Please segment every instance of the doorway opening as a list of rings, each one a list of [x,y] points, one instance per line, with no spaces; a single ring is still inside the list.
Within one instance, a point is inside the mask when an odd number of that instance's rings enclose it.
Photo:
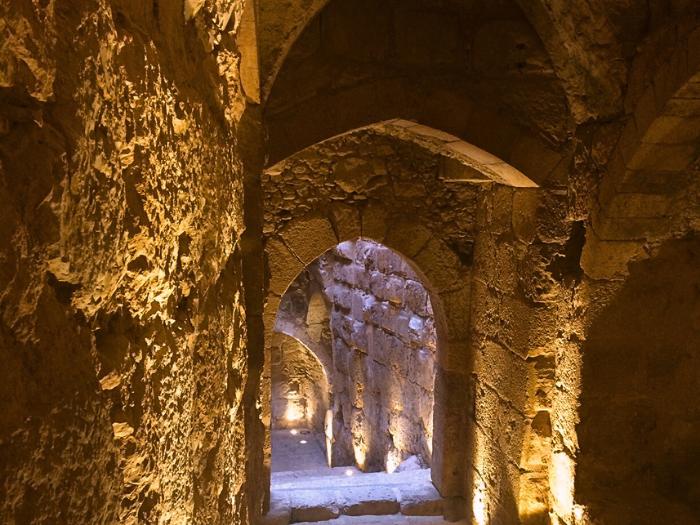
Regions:
[[[373,240],[361,238],[336,245],[305,267],[282,295],[269,345],[271,366],[271,486],[273,510],[276,501],[291,509],[292,522],[310,520],[309,508],[315,509],[310,517],[328,519],[342,514],[392,514],[405,511],[401,501],[419,515],[442,515],[441,498],[431,481],[434,398],[438,343],[435,317],[428,289],[412,264],[400,254]],[[368,513],[361,509],[370,504]]]

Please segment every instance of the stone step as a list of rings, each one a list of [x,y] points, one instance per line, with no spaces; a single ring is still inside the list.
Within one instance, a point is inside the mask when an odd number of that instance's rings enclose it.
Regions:
[[[343,478],[326,478],[324,485],[317,484],[316,480],[308,479],[304,486],[312,485],[312,488],[299,488],[296,484],[283,489],[276,487],[272,490],[271,508],[263,525],[286,525],[290,523],[317,522],[332,520],[341,516],[365,516],[388,515],[419,516],[441,516],[443,512],[443,500],[428,478],[420,478],[414,475],[390,475],[392,482],[377,484],[376,481],[386,481],[387,475],[382,476],[365,478],[359,476],[354,480],[357,485],[350,485],[343,482]],[[404,483],[398,483],[402,478]]]
[[[342,516],[328,521],[318,522],[301,522],[296,525],[468,525],[467,521],[449,522],[440,517],[428,516],[406,516],[398,514],[396,515],[370,516]]]

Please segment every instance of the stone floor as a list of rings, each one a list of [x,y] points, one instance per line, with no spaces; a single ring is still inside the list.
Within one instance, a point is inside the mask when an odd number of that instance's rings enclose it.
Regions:
[[[431,481],[429,468],[392,473],[364,473],[353,467],[343,467],[329,468],[326,463],[323,446],[311,432],[298,429],[295,433],[288,431],[274,431],[272,437],[273,451],[271,489],[271,509],[262,524],[267,525],[286,525],[290,523],[316,523],[330,521],[334,525],[439,525],[447,522],[442,519],[443,501]]]
[[[325,468],[329,470],[325,454],[325,447],[317,435],[306,429],[296,429],[292,430],[273,430],[271,435],[272,445],[272,472],[297,472],[310,470],[321,471]]]

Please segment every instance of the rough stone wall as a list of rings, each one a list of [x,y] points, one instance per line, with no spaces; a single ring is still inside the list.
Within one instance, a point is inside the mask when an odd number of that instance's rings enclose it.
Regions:
[[[388,123],[389,134],[380,129],[366,128],[321,144],[266,172],[263,176],[263,189],[266,203],[264,227],[268,237],[281,233],[287,223],[310,212],[331,216],[334,220],[334,226],[342,240],[366,236],[383,236],[389,232],[382,230],[384,224],[401,218],[387,216],[392,213],[419,223],[427,230],[437,232],[441,238],[467,261],[471,255],[479,194],[489,187],[457,183],[445,184],[444,179],[449,177],[449,162],[442,163],[439,156],[428,150],[423,150],[391,133],[401,134]],[[367,218],[367,228],[361,232],[355,225],[358,210]]]
[[[340,449],[339,454],[350,449],[355,463],[362,469],[392,471],[404,460],[413,455],[419,456],[425,465],[430,465],[432,448],[436,339],[432,308],[425,287],[407,261],[396,253],[374,242],[360,240],[343,243],[319,261],[320,271],[327,283],[326,291],[332,304],[331,327],[333,338],[333,390],[334,438]]]
[[[550,493],[550,469],[553,450],[552,426],[558,410],[554,407],[557,340],[569,303],[566,295],[577,278],[577,238],[579,255],[582,240],[580,227],[578,234],[564,215],[555,216],[546,211],[560,206],[565,194],[538,190],[517,193],[509,188],[501,188],[484,201],[479,216],[481,226],[475,242],[470,333],[472,360],[467,364],[472,374],[473,404],[468,408],[470,431],[468,484],[472,491],[469,504],[476,523],[541,523],[548,519],[554,500]]]
[[[243,183],[236,127],[247,104],[237,75],[240,57],[236,44],[244,1],[203,2],[104,0],[53,2],[0,2],[0,262],[0,357],[4,364],[0,377],[0,520],[4,523],[247,523],[262,492],[246,489],[256,482],[246,474],[253,428],[243,422],[255,421],[255,370],[249,370],[239,239],[243,230]]]
[[[299,408],[300,413],[304,414],[303,423],[325,435],[325,414],[330,405],[331,387],[328,376],[332,368],[332,353],[329,303],[323,288],[323,282],[318,272],[318,265],[314,264],[303,270],[286,291],[278,309],[269,347],[271,364],[270,378],[272,397],[271,428],[301,426],[300,422],[288,421],[286,408],[289,404]],[[311,407],[310,411],[304,410],[304,406]],[[299,385],[292,387],[293,382]]]

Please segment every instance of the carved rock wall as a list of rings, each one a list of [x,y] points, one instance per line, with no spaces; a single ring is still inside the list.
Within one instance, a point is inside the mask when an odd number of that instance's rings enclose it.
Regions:
[[[243,230],[242,171],[236,128],[246,104],[237,73],[240,56],[235,45],[244,1],[201,2],[102,0],[55,2],[0,1],[0,208],[0,357],[4,364],[0,376],[0,520],[4,523],[245,523],[258,504],[259,491],[247,491],[246,444],[252,430],[243,421],[255,421],[255,376],[249,374],[240,239]]]

